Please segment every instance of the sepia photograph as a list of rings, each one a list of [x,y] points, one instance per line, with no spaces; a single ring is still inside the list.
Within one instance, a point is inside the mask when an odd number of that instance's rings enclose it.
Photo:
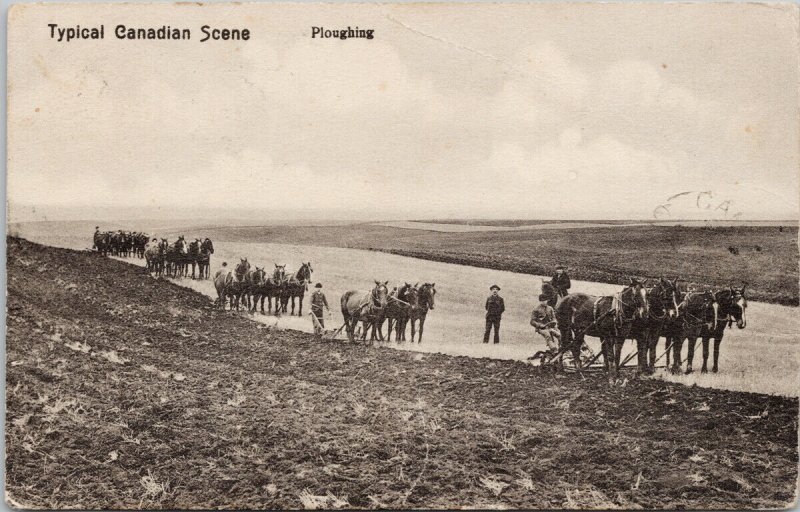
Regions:
[[[8,8],[6,225],[5,504],[14,509],[91,510],[262,509],[544,509],[756,510],[793,508],[797,503],[800,345],[798,224],[800,220],[800,7],[787,3],[19,3]]]

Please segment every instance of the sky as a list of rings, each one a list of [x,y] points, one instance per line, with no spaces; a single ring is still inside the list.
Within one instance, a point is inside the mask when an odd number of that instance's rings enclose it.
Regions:
[[[189,212],[208,212],[208,216],[252,211],[261,216],[383,219],[455,217],[557,219],[797,219],[799,207],[798,12],[795,5],[704,4],[360,4],[112,5],[16,5],[9,14],[8,189],[9,219],[182,216]],[[135,27],[184,27],[192,29],[191,41],[117,41],[112,30],[118,24]],[[50,38],[48,22],[66,26],[105,26],[105,40],[58,42]],[[311,39],[314,26],[335,29],[357,26],[374,30],[374,39]],[[250,29],[250,40],[198,42],[203,25]]]

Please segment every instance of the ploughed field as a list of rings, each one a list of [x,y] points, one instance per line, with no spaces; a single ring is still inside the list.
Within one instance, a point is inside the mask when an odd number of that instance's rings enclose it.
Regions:
[[[558,263],[566,264],[573,279],[625,285],[627,276],[681,278],[684,283],[701,288],[748,284],[748,299],[764,302],[798,306],[798,226],[734,226],[720,227],[644,226],[624,225],[608,228],[531,229],[504,231],[444,232],[409,229],[373,224],[353,224],[342,226],[260,226],[203,228],[202,233],[215,241],[240,242],[259,242],[320,245],[376,250],[430,260],[537,275],[551,275]]]
[[[315,341],[311,335],[268,328],[236,314],[214,309],[208,297],[166,281],[149,278],[141,268],[86,252],[51,248],[8,238],[7,394],[7,500],[14,506],[54,508],[145,508],[456,507],[547,507],[747,508],[786,507],[794,501],[797,472],[797,399],[684,386],[650,379],[632,380],[611,388],[603,376],[551,375],[521,362],[457,357]]]

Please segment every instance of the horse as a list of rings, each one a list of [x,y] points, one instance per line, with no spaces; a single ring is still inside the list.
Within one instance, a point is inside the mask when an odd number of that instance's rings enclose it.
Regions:
[[[746,329],[746,314],[747,302],[745,294],[746,285],[739,290],[732,287],[713,293],[718,305],[718,309],[713,326],[704,325],[701,331],[703,364],[700,373],[708,373],[707,365],[710,339],[714,338],[714,347],[712,372],[717,374],[718,370],[719,349],[726,325],[731,328],[734,321],[739,329]],[[691,358],[688,364],[691,369]]]
[[[415,333],[419,333],[417,341],[420,344],[424,328],[425,321],[429,310],[435,309],[435,296],[436,294],[435,283],[425,283],[418,288],[418,307],[410,311],[409,318],[411,326],[411,341],[413,344]],[[419,323],[417,331],[417,322]]]
[[[237,312],[239,309],[239,304],[242,296],[246,296],[247,291],[247,284],[245,281],[245,277],[250,270],[251,266],[247,259],[244,257],[236,267],[233,273],[234,281],[230,284],[228,293],[235,297],[235,305]]]
[[[149,272],[154,273],[159,276],[162,275],[164,268],[164,262],[168,244],[166,240],[162,238],[160,242],[154,238],[151,242],[147,244],[144,255],[146,262],[146,267]]]
[[[246,300],[246,307],[249,312],[254,312],[256,308],[256,300],[255,298],[259,288],[266,279],[266,273],[262,267],[255,266],[255,270],[248,270],[243,279],[244,281],[243,294]],[[251,297],[252,299],[252,310],[251,307]]]
[[[200,261],[201,253],[201,244],[199,238],[195,238],[192,242],[189,243],[187,253],[186,259],[187,263],[187,275],[188,273],[188,264],[191,264],[192,272],[192,279],[196,279],[195,274],[196,267]]]
[[[302,310],[304,295],[308,288],[313,270],[310,262],[302,264],[299,270],[284,283],[283,290],[281,297],[281,310],[286,314],[289,300],[291,297],[291,314],[294,314],[295,308],[295,297],[299,298],[299,309],[298,316],[302,317]]]
[[[185,264],[187,251],[186,243],[183,236],[180,236],[174,243],[168,246],[165,258],[167,274],[171,277],[178,277],[182,276]]]
[[[657,344],[665,325],[672,319],[677,318],[678,314],[677,287],[677,279],[670,281],[662,277],[653,287],[647,290],[648,315],[644,318],[635,321],[632,334],[637,343],[638,366],[640,373],[649,374],[654,373]]]
[[[224,310],[225,298],[229,299],[231,309],[239,310],[239,306],[242,295],[246,292],[246,284],[244,279],[250,268],[250,263],[244,257],[237,266],[233,272],[225,268],[219,270],[215,275],[215,286],[222,309]]]
[[[139,232],[135,235],[134,240],[134,252],[137,257],[142,258],[144,257],[145,248],[148,243],[149,237],[147,234]]]
[[[395,327],[395,342],[406,341],[405,331],[408,320],[412,311],[418,309],[418,291],[415,285],[413,286],[406,282],[399,290],[389,295],[384,317],[388,322],[387,340],[391,340],[392,328]],[[382,322],[377,327],[382,339]]]
[[[200,255],[198,259],[199,273],[200,279],[208,279],[210,276],[210,257],[214,252],[213,242],[209,238],[205,238],[200,247]]]
[[[103,232],[95,231],[93,238],[93,245],[101,255],[106,256],[108,255],[112,248],[111,245],[111,232]]]
[[[340,303],[345,325],[350,343],[354,342],[355,329],[360,321],[365,321],[371,323],[376,321],[382,317],[388,300],[388,291],[387,287],[388,281],[381,283],[375,279],[375,287],[363,295],[359,291],[351,290],[344,293],[341,298]]]
[[[222,310],[224,310],[226,297],[228,296],[227,291],[234,278],[232,272],[227,267],[227,263],[223,262],[222,267],[214,273],[214,285],[218,296],[216,302]],[[231,310],[233,307],[233,299],[231,299]]]
[[[630,337],[634,321],[647,317],[648,307],[644,286],[636,279],[630,277],[630,284],[613,296],[593,296],[581,293],[569,294],[557,301],[555,312],[558,327],[561,333],[561,341],[560,352],[571,350],[577,369],[581,369],[581,349],[586,335],[596,337],[601,340],[605,368],[610,377],[618,375],[620,363],[621,350],[625,340]]]
[[[672,347],[673,357],[671,372],[675,374],[681,373],[682,362],[681,357],[683,342],[688,340],[687,374],[693,372],[691,367],[696,343],[704,328],[711,330],[717,317],[718,307],[714,294],[710,291],[701,292],[689,291],[684,294],[678,306],[678,320],[667,328],[667,344]]]
[[[271,278],[264,279],[253,288],[252,292],[254,301],[252,311],[255,311],[257,303],[260,301],[262,314],[266,314],[264,307],[264,300],[267,299],[268,303],[268,311],[272,313],[272,299],[275,298],[275,314],[280,314],[280,307],[279,300],[282,295],[283,286],[285,281],[285,266],[276,265]]]

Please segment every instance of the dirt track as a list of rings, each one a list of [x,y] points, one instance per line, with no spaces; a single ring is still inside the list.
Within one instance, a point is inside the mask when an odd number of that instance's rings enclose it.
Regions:
[[[273,331],[239,316],[214,310],[206,297],[167,282],[149,279],[141,269],[86,253],[47,248],[16,239],[8,240],[7,396],[7,487],[10,504],[51,508],[213,508],[295,508],[312,505],[367,507],[551,507],[744,508],[787,507],[795,499],[798,400],[682,386],[644,379],[611,389],[604,379],[542,374],[524,363],[414,353],[342,344],[323,344],[302,333]]]

